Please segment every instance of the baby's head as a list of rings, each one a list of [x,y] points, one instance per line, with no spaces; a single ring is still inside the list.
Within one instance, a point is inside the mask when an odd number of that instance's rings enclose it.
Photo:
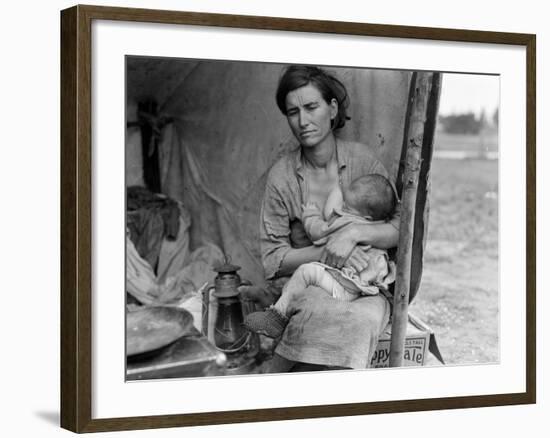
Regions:
[[[370,219],[375,221],[390,219],[395,210],[397,201],[395,192],[391,184],[386,177],[376,174],[368,174],[355,179],[343,193],[344,209],[350,212]]]

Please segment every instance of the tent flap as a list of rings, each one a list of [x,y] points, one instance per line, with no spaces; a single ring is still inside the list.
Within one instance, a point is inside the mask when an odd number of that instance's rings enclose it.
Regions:
[[[163,61],[161,69],[156,58],[131,57],[127,59],[128,121],[134,121],[137,101],[145,95],[157,99],[162,115],[173,117],[174,122],[164,128],[159,147],[162,187],[163,193],[183,203],[191,215],[190,241],[192,250],[207,241],[218,245],[234,263],[242,267],[241,275],[256,284],[263,284],[263,272],[260,261],[259,240],[259,214],[267,173],[277,159],[297,145],[285,119],[275,104],[276,87],[284,65],[246,62],[179,60]],[[343,68],[329,69],[346,85],[350,99],[349,115],[351,119],[339,133],[342,138],[365,143],[380,159],[395,179],[398,171],[404,130],[411,72],[401,71]],[[141,149],[134,144],[141,140],[135,129],[128,128],[127,143],[128,181],[139,181],[139,158],[131,156]]]

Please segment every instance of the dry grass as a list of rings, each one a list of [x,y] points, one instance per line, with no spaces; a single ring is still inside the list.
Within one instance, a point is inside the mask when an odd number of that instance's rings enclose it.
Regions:
[[[499,361],[498,255],[498,162],[485,160],[447,160],[435,159],[432,164],[431,212],[423,278],[421,288],[411,310],[432,327],[443,355],[448,364],[482,363]],[[428,364],[438,364],[431,355]]]
[[[436,146],[437,150],[470,151],[470,152],[487,151],[498,151],[498,135],[496,131],[485,131],[479,135],[461,134],[449,134],[441,131],[437,131],[435,137]]]

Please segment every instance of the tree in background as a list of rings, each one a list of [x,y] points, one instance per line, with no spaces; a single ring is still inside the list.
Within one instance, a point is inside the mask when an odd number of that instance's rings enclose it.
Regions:
[[[497,107],[494,112],[492,118],[492,120],[494,127],[498,127],[499,119],[499,108]]]
[[[483,109],[478,117],[472,112],[448,115],[439,117],[439,122],[445,132],[452,134],[472,134],[476,135],[489,125],[485,111]],[[498,112],[497,117],[498,119]],[[494,121],[494,114],[493,119]]]

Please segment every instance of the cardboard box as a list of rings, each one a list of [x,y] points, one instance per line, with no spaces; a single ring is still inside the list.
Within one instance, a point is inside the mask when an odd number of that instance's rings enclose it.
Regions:
[[[431,331],[428,326],[416,317],[409,315],[406,334],[403,366],[423,366],[428,349]],[[381,336],[374,354],[371,360],[370,367],[375,368],[389,367],[389,361],[391,338],[391,324],[388,325]]]

